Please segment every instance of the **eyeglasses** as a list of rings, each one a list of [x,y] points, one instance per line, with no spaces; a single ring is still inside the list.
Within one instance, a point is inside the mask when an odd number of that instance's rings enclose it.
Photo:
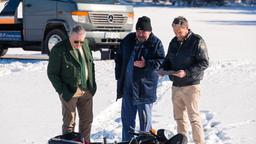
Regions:
[[[74,41],[75,44],[83,44],[85,42],[83,41]]]

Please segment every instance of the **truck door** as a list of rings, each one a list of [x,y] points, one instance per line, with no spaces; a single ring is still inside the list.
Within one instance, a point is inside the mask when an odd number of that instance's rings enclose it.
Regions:
[[[56,17],[56,0],[23,0],[23,16],[24,36],[24,40],[29,41],[42,41],[44,34],[44,30],[48,20],[57,18]]]

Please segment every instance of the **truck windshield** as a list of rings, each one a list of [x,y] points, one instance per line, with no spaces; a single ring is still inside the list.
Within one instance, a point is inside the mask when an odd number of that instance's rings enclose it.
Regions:
[[[112,4],[117,3],[117,0],[75,0],[73,1],[86,3],[99,4]]]

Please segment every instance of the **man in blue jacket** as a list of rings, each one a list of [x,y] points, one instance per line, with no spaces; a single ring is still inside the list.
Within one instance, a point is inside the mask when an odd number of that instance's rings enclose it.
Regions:
[[[167,74],[173,82],[172,91],[172,96],[174,119],[176,120],[178,133],[186,135],[188,132],[189,121],[192,128],[192,133],[193,139],[195,144],[205,144],[203,127],[200,115],[199,107],[200,91],[200,82],[203,78],[204,72],[209,65],[209,61],[207,49],[205,42],[201,36],[192,32],[189,28],[188,22],[185,17],[179,16],[173,20],[172,26],[175,36],[171,41],[169,45],[168,52],[163,63],[159,72],[161,76]]]
[[[148,131],[152,128],[151,119],[153,102],[157,100],[156,91],[158,80],[158,76],[157,71],[163,60],[165,55],[163,46],[161,41],[152,33],[152,29],[151,25],[150,18],[144,16],[139,18],[136,27],[136,31],[129,34],[123,39],[120,45],[120,49],[117,51],[117,55],[115,60],[116,64],[115,70],[115,74],[117,82],[117,99],[122,98],[121,117],[122,122],[123,126],[122,133],[122,140],[127,141],[131,140],[132,136],[129,132],[130,131],[132,132],[135,127],[136,114],[138,112],[140,127],[140,131]]]

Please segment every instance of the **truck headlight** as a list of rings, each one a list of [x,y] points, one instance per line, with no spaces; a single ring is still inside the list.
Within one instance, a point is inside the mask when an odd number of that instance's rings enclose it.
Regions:
[[[134,17],[134,13],[132,12],[131,12],[127,14],[128,18],[127,20],[127,24],[133,24]]]
[[[72,13],[71,11],[72,18],[75,22],[82,23],[89,23],[90,22],[89,19],[89,12],[83,11],[73,11]]]

